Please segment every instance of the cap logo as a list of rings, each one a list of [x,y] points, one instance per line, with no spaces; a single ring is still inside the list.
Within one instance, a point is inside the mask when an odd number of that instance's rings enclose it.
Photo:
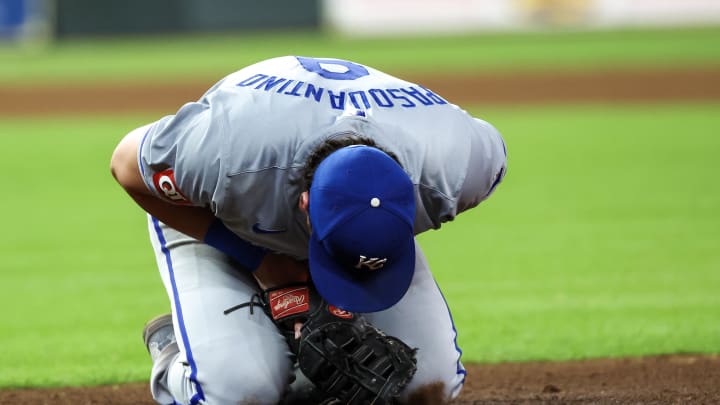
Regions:
[[[360,269],[366,268],[370,270],[377,270],[383,267],[387,261],[387,258],[367,258],[366,256],[360,255],[358,263],[353,267]]]

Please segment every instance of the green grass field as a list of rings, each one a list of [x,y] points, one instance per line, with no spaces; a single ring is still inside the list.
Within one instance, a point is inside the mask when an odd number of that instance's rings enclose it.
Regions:
[[[683,352],[720,353],[720,219],[719,156],[720,103],[698,104],[679,103],[648,105],[527,106],[523,107],[466,106],[471,112],[492,122],[505,134],[509,151],[509,175],[490,200],[437,231],[421,235],[421,241],[455,316],[465,361],[495,362],[540,359],[554,360]],[[0,330],[0,387],[86,385],[146,380],[150,364],[139,336],[146,318],[169,309],[153,259],[142,211],[115,185],[108,171],[109,157],[117,141],[129,130],[158,117],[150,112],[146,115],[20,119],[0,118],[0,164],[4,214],[0,248],[2,260],[0,306],[4,308]],[[78,79],[72,61],[85,47],[84,43],[64,45],[42,56],[0,56],[13,59],[18,65],[0,64],[0,83],[13,77]],[[552,52],[567,48],[560,58],[580,67],[594,51],[557,37],[540,36]],[[534,39],[496,38],[496,62]],[[635,34],[666,59],[661,49],[673,33]],[[448,57],[457,56],[460,66],[487,66],[464,55],[459,44],[448,39]],[[719,60],[717,46],[702,52],[699,46],[693,51],[684,48],[688,60]],[[150,52],[150,48],[121,41],[116,58]],[[336,56],[330,40],[327,49],[312,41],[297,50]],[[106,76],[132,76],[140,61],[129,61]],[[621,53],[608,45],[615,35],[582,34],[602,38],[598,53]],[[651,63],[646,57],[618,56],[613,63]],[[112,50],[107,43],[94,68],[102,71]],[[384,53],[360,45],[354,52],[378,59]],[[262,41],[247,45],[261,55],[274,45]],[[385,63],[400,68],[406,62],[401,54]],[[695,35],[693,31],[680,33],[678,41]],[[214,74],[209,63],[203,72]],[[25,73],[19,63],[28,63]]]
[[[71,81],[173,81],[182,78],[219,78],[231,71],[266,58],[289,54],[354,60],[392,73],[414,71],[475,71],[486,70],[519,71],[545,69],[601,69],[623,66],[637,67],[720,66],[720,27],[706,28],[665,31],[624,30],[626,31],[516,34],[452,37],[353,39],[306,32],[192,36],[115,39],[86,39],[40,48],[31,47],[27,49],[0,48],[0,84],[17,85],[27,81],[55,84]]]
[[[450,224],[447,229],[424,236],[430,260],[456,314],[468,358],[483,361],[579,358],[685,352],[720,352],[720,249],[720,190],[717,186],[720,118],[720,104],[643,107],[559,107],[512,110],[475,109],[475,113],[497,123],[508,138],[509,170],[506,182],[485,205]]]

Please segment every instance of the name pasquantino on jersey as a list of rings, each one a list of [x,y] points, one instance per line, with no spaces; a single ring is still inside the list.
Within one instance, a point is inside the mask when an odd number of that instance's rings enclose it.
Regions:
[[[345,110],[348,104],[357,109],[368,109],[372,107],[389,108],[412,108],[448,104],[446,100],[421,85],[397,88],[374,88],[350,91],[336,91],[310,83],[266,74],[257,73],[237,83],[238,87],[246,88],[259,91],[270,92],[290,97],[301,97],[309,101],[320,103],[328,103],[332,109]]]

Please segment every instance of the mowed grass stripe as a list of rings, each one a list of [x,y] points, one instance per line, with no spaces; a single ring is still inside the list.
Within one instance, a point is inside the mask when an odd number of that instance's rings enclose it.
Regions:
[[[69,82],[116,81],[172,82],[185,79],[214,81],[246,65],[268,58],[284,55],[298,55],[349,59],[396,74],[435,72],[517,71],[598,69],[603,70],[632,67],[641,68],[657,68],[697,66],[718,66],[720,62],[720,27],[688,29],[525,33],[505,34],[493,33],[459,36],[354,39],[333,33],[300,32],[282,33],[242,33],[218,35],[166,36],[156,37],[75,39],[62,41],[42,47],[0,47],[0,83],[16,86],[23,84],[65,84]]]

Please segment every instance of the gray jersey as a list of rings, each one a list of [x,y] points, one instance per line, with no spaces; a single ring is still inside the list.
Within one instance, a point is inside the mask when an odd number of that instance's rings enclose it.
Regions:
[[[371,68],[347,61],[286,56],[263,61],[229,75],[214,86],[198,101],[186,104],[174,115],[163,118],[150,127],[140,146],[139,159],[141,171],[148,187],[160,196],[176,203],[207,207],[233,231],[251,243],[300,258],[306,258],[308,237],[305,215],[297,208],[301,185],[302,168],[309,153],[327,138],[354,133],[373,139],[378,145],[395,154],[415,185],[417,208],[415,234],[437,227],[487,197],[503,173],[505,155],[500,136],[491,125],[470,115],[422,86],[399,79]],[[465,190],[473,182],[472,193]]]

